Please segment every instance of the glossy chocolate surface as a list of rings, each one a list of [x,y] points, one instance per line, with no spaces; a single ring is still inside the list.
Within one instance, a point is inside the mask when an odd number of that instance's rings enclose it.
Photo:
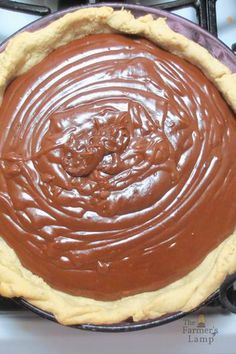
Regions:
[[[234,231],[236,224],[236,126],[235,117],[216,89],[196,67],[158,48],[146,40],[130,38],[118,35],[97,35],[79,39],[49,55],[44,61],[14,81],[7,89],[0,112],[1,129],[0,134],[0,234],[17,253],[25,267],[44,278],[51,286],[69,293],[104,300],[111,300],[141,292],[158,289],[180,278],[196,267],[209,252]]]

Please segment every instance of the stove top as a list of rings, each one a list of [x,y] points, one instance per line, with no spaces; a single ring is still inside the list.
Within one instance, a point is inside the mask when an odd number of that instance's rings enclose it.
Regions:
[[[69,353],[110,354],[112,349],[112,353],[136,354],[143,353],[148,350],[148,354],[157,353],[163,354],[176,352],[181,354],[194,353],[235,354],[236,336],[236,316],[223,307],[218,299],[214,300],[207,306],[198,311],[179,320],[161,327],[131,333],[109,334],[85,332],[70,328],[66,328],[44,320],[32,313],[20,307],[14,301],[0,298],[0,354],[6,353],[42,353],[44,349],[53,353],[65,353],[69,348]],[[236,49],[236,0],[178,0],[174,1],[154,0],[129,0],[120,2],[124,3],[138,4],[166,9],[197,23],[218,37],[232,49]],[[24,0],[24,4],[18,1],[0,0],[0,42],[29,23],[51,12],[74,5],[101,2],[96,0],[83,1],[75,0]],[[229,302],[236,306],[236,286],[231,286],[222,300],[225,305],[230,308]],[[93,341],[89,336],[93,336]]]

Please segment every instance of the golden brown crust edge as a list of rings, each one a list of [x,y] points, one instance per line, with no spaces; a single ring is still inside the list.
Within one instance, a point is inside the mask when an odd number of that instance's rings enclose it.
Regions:
[[[15,252],[0,237],[0,293],[6,297],[21,296],[34,305],[55,315],[58,321],[64,324],[73,324],[88,323],[101,324],[116,323],[131,317],[136,321],[156,318],[168,313],[191,310],[202,302],[217,289],[227,275],[233,273],[236,269],[236,231],[231,236],[210,253],[196,269],[181,279],[160,290],[136,295],[110,302],[104,302],[81,297],[72,296],[54,289],[49,286],[39,277],[33,274],[22,266]],[[84,9],[68,14],[44,28],[38,31],[31,33],[24,32],[11,39],[3,53],[0,54],[0,65],[2,69],[0,75],[0,97],[2,96],[8,83],[16,77],[38,63],[54,49],[69,42],[74,39],[93,33],[120,32],[142,35],[167,50],[176,54],[198,66],[218,88],[236,113],[236,74],[232,74],[229,69],[212,56],[206,49],[170,29],[163,18],[154,21],[150,15],[136,19],[128,11],[116,11],[108,7]]]
[[[33,274],[22,266],[14,251],[8,246],[4,240],[0,238],[0,292],[3,296],[12,297],[23,297],[29,302],[37,307],[54,314],[59,323],[68,325],[85,323],[102,324],[106,324],[117,323],[130,317],[135,321],[157,318],[165,314],[181,311],[185,312],[195,308],[217,289],[227,275],[233,273],[236,269],[236,231],[208,255],[200,265],[184,277],[169,285],[157,291],[143,293],[127,297],[114,301],[99,301],[83,297],[74,296],[55,290],[45,283],[43,279]]]
[[[101,7],[99,8],[86,8],[68,14],[51,23],[47,26],[34,32],[22,32],[11,39],[8,43],[4,51],[0,54],[0,98],[3,94],[5,89],[9,82],[38,63],[52,51],[57,48],[68,43],[74,39],[96,33],[120,32],[140,35],[152,41],[161,47],[187,60],[200,68],[218,88],[235,112],[236,112],[236,73],[232,74],[230,70],[223,64],[209,53],[206,49],[182,35],[170,29],[164,18],[154,20],[151,15],[144,16],[136,19],[130,12],[124,10],[116,11],[109,7]]]

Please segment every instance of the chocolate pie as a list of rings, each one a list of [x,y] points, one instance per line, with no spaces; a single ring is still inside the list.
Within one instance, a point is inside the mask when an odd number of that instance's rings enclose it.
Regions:
[[[22,32],[10,40],[0,56],[0,88],[1,96],[0,121],[0,294],[9,297],[23,297],[32,304],[55,315],[58,321],[65,324],[94,323],[116,323],[131,317],[136,321],[155,318],[167,313],[192,310],[217,289],[227,275],[236,270],[236,121],[236,75],[216,59],[204,48],[170,29],[163,18],[154,20],[150,15],[136,19],[129,11],[115,11],[109,7],[83,9],[70,13],[35,32]]]

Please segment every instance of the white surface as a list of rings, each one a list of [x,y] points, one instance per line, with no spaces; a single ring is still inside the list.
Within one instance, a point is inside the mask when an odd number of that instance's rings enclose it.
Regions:
[[[218,24],[219,38],[229,46],[230,46],[234,43],[236,43],[236,0],[218,0],[217,3],[217,20]],[[235,352],[236,354],[236,349]]]
[[[0,9],[0,42],[1,42],[15,32],[25,26],[29,23],[34,21],[39,17],[32,15],[28,15],[11,11]]]
[[[184,354],[236,354],[236,315],[226,314],[209,314],[205,316],[205,329],[203,334],[193,334],[197,329],[198,315],[192,315],[161,327],[136,332],[108,334],[104,333],[95,333],[71,328],[67,328],[39,318],[32,314],[27,312],[10,312],[6,313],[0,313],[0,354],[41,354],[45,353],[56,354],[164,354],[171,354],[175,353]],[[208,334],[206,332],[213,332]]]

